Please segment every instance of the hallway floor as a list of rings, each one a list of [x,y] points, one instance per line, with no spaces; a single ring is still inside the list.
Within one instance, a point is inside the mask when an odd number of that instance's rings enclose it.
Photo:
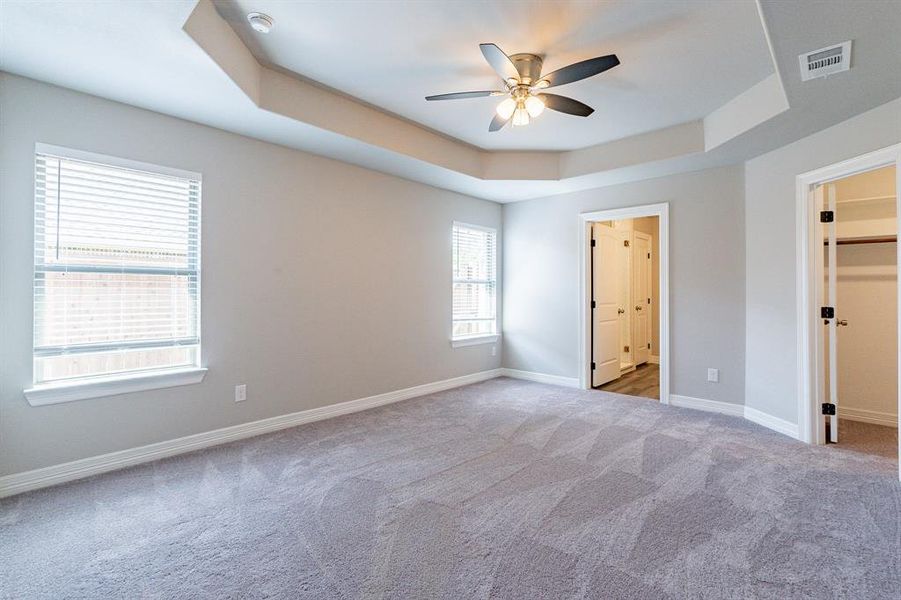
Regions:
[[[631,372],[624,374],[620,378],[596,388],[603,391],[643,397],[659,400],[660,396],[660,387],[659,364],[644,363]]]

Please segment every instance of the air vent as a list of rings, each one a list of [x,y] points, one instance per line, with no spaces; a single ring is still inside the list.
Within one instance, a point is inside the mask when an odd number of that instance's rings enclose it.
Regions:
[[[802,81],[823,77],[848,70],[851,62],[851,40],[843,43],[813,51],[799,56]]]

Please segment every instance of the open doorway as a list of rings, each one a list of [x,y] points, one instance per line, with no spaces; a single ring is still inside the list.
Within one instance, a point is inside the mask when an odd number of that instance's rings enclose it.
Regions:
[[[898,455],[898,252],[897,245],[898,221],[895,184],[896,170],[894,164],[816,185],[815,198],[823,204],[824,304],[834,310],[834,317],[824,318],[824,352],[823,386],[828,414],[824,418],[826,441],[852,451],[895,459]]]
[[[797,176],[799,233],[798,260],[799,359],[799,438],[810,443],[831,444],[853,451],[897,460],[901,452],[898,440],[899,386],[899,305],[898,248],[901,145],[897,145]]]
[[[591,223],[592,359],[593,366],[591,388],[659,400],[659,334],[655,336],[659,299],[659,287],[654,280],[655,271],[659,272],[659,261],[657,245],[659,238],[659,218],[654,216]]]
[[[583,366],[582,387],[648,398],[668,403],[668,315],[667,240],[668,212],[666,204],[582,213],[583,237],[583,266],[580,284],[582,303],[580,360]]]

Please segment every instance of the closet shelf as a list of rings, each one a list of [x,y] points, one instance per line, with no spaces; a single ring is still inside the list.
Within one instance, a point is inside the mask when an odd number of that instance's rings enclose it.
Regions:
[[[870,244],[883,243],[897,243],[897,235],[889,235],[887,236],[874,236],[838,238],[836,241],[836,245]],[[828,246],[828,240],[824,241],[824,246]]]

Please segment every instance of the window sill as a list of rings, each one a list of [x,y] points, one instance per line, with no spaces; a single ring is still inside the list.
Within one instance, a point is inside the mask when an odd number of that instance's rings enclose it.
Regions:
[[[489,335],[452,339],[450,344],[455,348],[476,345],[496,343],[500,339],[500,334],[493,334]]]
[[[35,385],[34,387],[24,390],[24,394],[30,405],[39,406],[122,394],[127,393],[195,384],[201,382],[207,372],[206,368],[192,367],[188,368],[172,369],[141,374],[127,374],[103,377],[89,378],[79,381],[66,381]]]

